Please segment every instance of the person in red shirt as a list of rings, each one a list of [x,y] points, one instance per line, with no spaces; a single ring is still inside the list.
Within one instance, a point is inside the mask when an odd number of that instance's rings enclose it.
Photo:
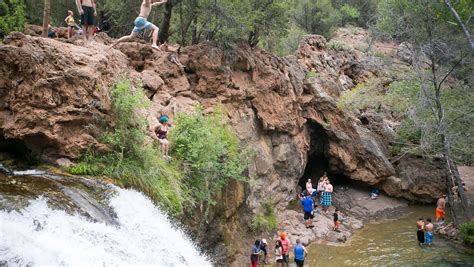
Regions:
[[[283,267],[284,266],[288,267],[289,265],[290,258],[289,257],[289,253],[291,244],[289,239],[287,238],[285,233],[281,233],[280,235],[280,239],[282,246],[283,263]]]

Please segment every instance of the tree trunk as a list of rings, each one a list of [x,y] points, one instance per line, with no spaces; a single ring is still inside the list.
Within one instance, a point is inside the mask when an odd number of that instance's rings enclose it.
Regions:
[[[160,43],[162,43],[167,42],[170,34],[170,27],[172,15],[172,10],[174,6],[180,2],[180,0],[171,0],[166,3],[165,7],[165,11],[162,23],[161,24],[159,32],[159,39]]]
[[[450,0],[446,0],[444,1],[447,6],[452,14],[455,18],[459,24],[468,42],[469,47],[472,53],[474,54],[474,43],[471,39],[470,34],[468,30],[462,21],[457,12],[452,6],[450,2]]]
[[[44,0],[43,20],[43,30],[42,35],[43,37],[47,37],[48,35],[48,30],[50,10],[50,0]]]

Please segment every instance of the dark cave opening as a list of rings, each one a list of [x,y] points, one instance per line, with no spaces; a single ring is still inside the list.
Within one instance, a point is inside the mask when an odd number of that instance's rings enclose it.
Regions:
[[[333,186],[340,185],[345,185],[353,182],[340,171],[336,170],[330,168],[328,151],[329,147],[329,139],[327,134],[323,127],[316,123],[310,123],[310,149],[308,152],[308,159],[303,176],[299,180],[298,185],[303,191],[306,187],[306,183],[308,179],[312,179],[313,188],[317,188],[318,180],[326,172]]]
[[[17,165],[17,162],[26,163],[28,164],[36,162],[36,158],[34,157],[32,152],[26,145],[23,141],[15,139],[7,139],[0,135],[0,161],[9,160],[13,160]]]

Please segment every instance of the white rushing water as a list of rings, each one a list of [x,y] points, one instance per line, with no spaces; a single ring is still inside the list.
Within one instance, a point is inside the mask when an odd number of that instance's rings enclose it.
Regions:
[[[190,240],[185,236],[183,232],[175,228],[152,202],[142,194],[135,191],[117,188],[117,195],[110,200],[110,205],[117,214],[119,225],[115,226],[92,222],[79,215],[72,216],[61,210],[53,210],[48,207],[45,199],[33,200],[21,213],[0,211],[0,265],[6,261],[7,266],[103,266],[143,265],[164,266],[207,266],[211,265],[205,257],[200,255]]]

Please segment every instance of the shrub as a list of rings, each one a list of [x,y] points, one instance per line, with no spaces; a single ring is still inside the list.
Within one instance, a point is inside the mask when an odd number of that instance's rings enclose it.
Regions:
[[[360,83],[356,86],[350,90],[344,91],[341,95],[338,101],[338,108],[344,111],[349,112],[347,111],[361,110],[369,108],[376,108],[382,104],[383,100],[383,94],[378,90],[379,81],[376,79],[372,79],[364,83]]]
[[[474,223],[470,222],[472,223],[465,223],[460,226],[460,234],[461,238],[466,244],[470,245],[474,245]]]
[[[273,207],[273,203],[268,201],[268,202],[261,203],[264,211],[263,214],[259,214],[254,217],[250,225],[250,229],[253,231],[275,231],[277,228],[277,221],[275,213]]]
[[[180,213],[187,204],[192,203],[188,190],[182,182],[184,175],[179,169],[177,162],[168,162],[164,160],[157,144],[152,143],[147,136],[147,122],[142,116],[138,115],[137,110],[148,107],[149,103],[140,88],[134,89],[128,80],[121,80],[110,88],[113,113],[115,117],[115,124],[113,128],[108,130],[101,138],[103,142],[111,146],[112,151],[105,154],[99,154],[92,152],[86,153],[78,165],[67,170],[74,174],[97,175],[103,175],[112,177],[120,181],[126,186],[132,187],[147,194],[164,209],[174,214]]]
[[[328,43],[328,47],[333,50],[338,51],[347,51],[351,50],[351,48],[342,42],[338,40],[334,39],[333,39]]]
[[[13,31],[19,31],[19,32],[23,31],[25,22],[25,8],[24,4],[22,0],[12,0],[8,1],[0,1],[0,38],[8,34]]]
[[[240,148],[239,141],[235,132],[231,127],[225,124],[225,119],[223,110],[218,106],[213,114],[204,114],[201,107],[197,107],[195,111],[190,115],[182,114],[177,115],[174,122],[173,128],[170,134],[173,155],[185,164],[189,170],[187,171],[189,178],[187,182],[194,200],[213,206],[213,194],[218,192],[232,179],[247,181],[243,171],[247,168],[248,162],[248,153]]]

